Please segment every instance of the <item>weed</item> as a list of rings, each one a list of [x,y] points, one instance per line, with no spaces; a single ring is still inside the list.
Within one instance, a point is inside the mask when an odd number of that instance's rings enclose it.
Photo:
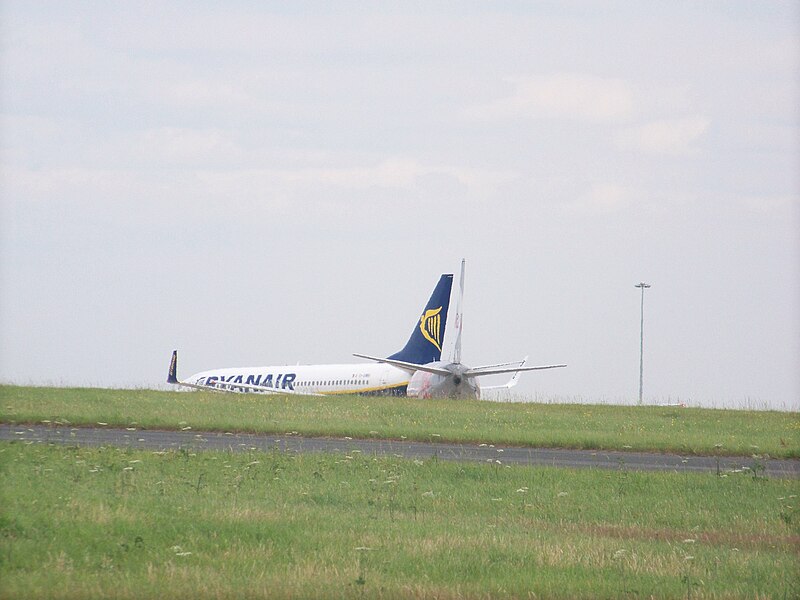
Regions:
[[[357,586],[360,586],[362,595],[364,591],[364,587],[366,584],[366,561],[365,556],[367,552],[371,551],[371,548],[367,547],[357,547],[356,550],[358,558],[358,576],[355,582]]]
[[[753,455],[754,462],[751,468],[752,476],[754,481],[758,481],[760,479],[766,479],[766,466],[763,459],[760,455]]]
[[[199,494],[202,488],[204,483],[205,474],[206,473],[202,472],[198,475],[196,483],[192,485],[193,488],[197,494]]]

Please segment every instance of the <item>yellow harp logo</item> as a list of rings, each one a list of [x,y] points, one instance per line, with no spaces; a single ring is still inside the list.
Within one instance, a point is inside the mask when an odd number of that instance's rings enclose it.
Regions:
[[[420,330],[424,337],[436,347],[441,353],[441,339],[440,335],[441,329],[441,320],[440,313],[442,308],[441,306],[435,309],[431,309],[424,312],[420,318]]]

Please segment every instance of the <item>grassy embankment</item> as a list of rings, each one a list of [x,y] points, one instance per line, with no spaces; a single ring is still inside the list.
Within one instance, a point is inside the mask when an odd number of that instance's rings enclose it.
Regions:
[[[403,398],[234,395],[200,392],[189,393],[85,388],[41,388],[0,386],[0,421],[16,423],[62,422],[77,425],[105,424],[151,428],[288,433],[293,431],[305,435],[340,436],[487,443],[524,446],[657,451],[691,454],[749,455],[757,454],[788,458],[800,458],[800,418],[797,413],[668,407],[499,403],[472,401],[427,401]]]
[[[766,479],[743,474],[724,476],[495,466],[350,455],[295,455],[283,453],[156,452],[0,443],[0,598],[423,598],[559,598],[797,598],[800,594],[798,481]]]

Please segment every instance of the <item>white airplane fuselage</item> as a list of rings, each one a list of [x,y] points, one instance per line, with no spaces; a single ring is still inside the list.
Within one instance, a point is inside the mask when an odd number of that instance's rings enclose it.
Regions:
[[[410,376],[408,372],[387,364],[373,363],[356,363],[351,364],[294,365],[284,366],[246,367],[214,369],[195,374],[185,380],[187,384],[220,388],[229,391],[259,393],[258,387],[271,388],[280,391],[308,394],[324,394],[405,395]]]
[[[506,385],[483,387],[483,390],[508,389],[515,385],[521,372],[564,367],[563,365],[525,366],[526,360],[470,368],[461,363],[461,305],[463,293],[464,265],[462,260],[458,306],[456,317],[456,338],[451,362],[441,360],[453,275],[443,274],[419,317],[405,346],[399,351],[385,358],[361,354],[354,355],[373,362],[364,363],[220,368],[197,373],[182,382],[177,376],[177,350],[173,352],[167,379],[168,383],[195,389],[245,393],[317,395],[347,394],[408,396],[422,398],[480,399],[482,390],[478,377],[508,373],[514,374]]]
[[[402,365],[378,362],[309,365],[218,368],[197,373],[184,380],[180,380],[177,375],[177,349],[172,354],[167,380],[171,384],[196,389],[229,392],[316,395],[343,394],[405,395],[408,384],[417,366],[440,360],[442,342],[444,338],[453,274],[442,274],[420,316],[415,322],[406,345],[387,359],[401,361]]]

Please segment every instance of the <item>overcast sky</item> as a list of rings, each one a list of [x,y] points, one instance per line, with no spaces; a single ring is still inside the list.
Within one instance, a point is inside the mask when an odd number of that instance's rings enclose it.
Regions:
[[[636,402],[639,377],[639,280],[652,284],[645,297],[645,401],[684,401],[694,405],[800,408],[800,15],[797,2],[484,2],[476,3],[248,2],[5,2],[0,5],[0,193],[0,381],[27,384],[162,387],[172,349],[180,350],[180,375],[225,366],[355,362],[350,353],[389,354],[403,346],[441,272],[458,272],[461,257],[467,258],[463,360],[471,366],[530,357],[534,364],[568,363],[567,369],[523,375],[518,391],[532,398],[557,401]]]

